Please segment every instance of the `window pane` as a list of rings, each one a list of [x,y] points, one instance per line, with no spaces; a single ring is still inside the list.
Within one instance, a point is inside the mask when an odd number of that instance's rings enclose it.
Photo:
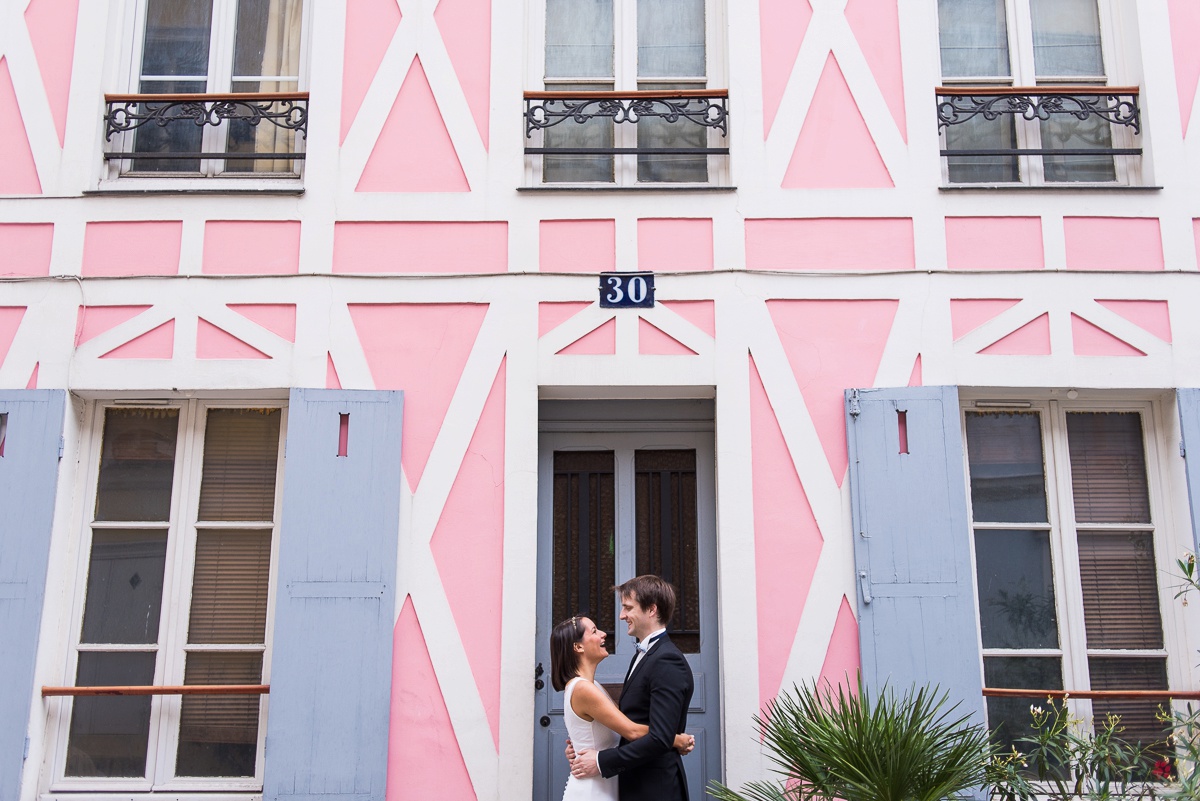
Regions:
[[[611,588],[615,585],[615,460],[612,451],[588,452],[567,451],[554,453],[553,506],[553,575],[552,608],[554,621],[561,621],[575,614],[588,615],[601,630],[615,631],[615,599]],[[616,648],[617,636],[608,637],[606,645],[611,652]]]
[[[614,16],[612,0],[546,0],[546,33],[545,74],[547,78],[612,78],[614,74]]]
[[[1163,647],[1163,640],[1152,533],[1147,532],[1107,532],[1080,533],[1078,537],[1080,568],[1088,648],[1158,649]]]
[[[1047,522],[1047,516],[1040,418],[1034,413],[991,412],[987,413],[968,412],[966,416],[966,425],[973,518],[976,522]]]
[[[543,155],[543,182],[614,182],[614,157],[610,154],[573,154],[569,155]],[[543,143],[545,148],[614,148],[614,124],[611,119],[600,117],[579,123],[569,120],[543,132]],[[612,90],[612,85],[591,85],[547,84],[547,89],[555,91],[590,90]]]
[[[253,776],[255,772],[259,722],[260,694],[186,696],[182,698],[176,772],[179,776]],[[192,652],[187,655],[184,685],[223,684],[245,685],[262,683],[262,653]]]
[[[1037,77],[1104,76],[1104,69],[1101,48],[1099,19],[1096,0],[1029,0],[1033,31],[1035,73]]]
[[[998,688],[1044,690],[1063,690],[1062,681],[1061,662],[1058,657],[984,657],[984,686],[991,688]],[[993,730],[993,739],[1006,751],[1010,750],[1017,739],[1032,735],[1031,705],[1046,707],[1046,696],[1035,692],[1024,698],[986,698],[988,725]]]
[[[669,624],[673,641],[685,653],[699,653],[701,639],[698,576],[698,542],[696,476],[696,452],[692,450],[640,450],[635,452],[635,504],[636,574],[657,574],[673,585],[677,592],[676,610]]]
[[[169,520],[176,444],[178,433],[178,409],[110,409],[106,411],[96,504],[96,519],[102,521],[165,521]]]
[[[938,9],[942,72],[943,77],[1002,77],[1010,74],[1004,0],[939,0]]]
[[[201,530],[197,532],[196,558],[189,626],[188,643],[227,644],[264,644],[271,546],[271,531]]]
[[[708,160],[706,155],[637,155],[638,182],[704,182],[708,180]],[[708,129],[682,119],[672,122],[659,118],[642,118],[637,123],[637,144],[639,148],[703,148],[707,146]],[[651,90],[696,88],[694,84],[655,83],[639,85],[639,89]]]
[[[154,643],[158,642],[167,539],[167,532],[162,530],[98,530],[93,531],[81,641],[85,643]]]
[[[240,78],[250,77],[297,76],[299,69],[302,0],[239,0],[234,48],[233,75]],[[241,91],[282,91],[272,87]]]
[[[705,54],[705,0],[644,0],[637,3],[638,47],[638,77],[697,77],[706,75]]]
[[[1112,135],[1110,123],[1098,117],[1090,117],[1083,121],[1071,115],[1055,115],[1052,119],[1040,122],[1043,147],[1050,149],[1112,149]],[[1112,182],[1116,180],[1114,159],[1112,155],[1097,154],[1077,156],[1043,156],[1045,177],[1048,182]]]
[[[1091,657],[1089,661],[1091,690],[1168,690],[1165,658]],[[1157,719],[1157,709],[1166,702],[1139,700],[1105,700],[1092,701],[1094,718],[1102,719],[1109,714],[1118,715],[1125,730],[1120,735],[1125,741],[1147,745],[1165,742],[1165,725]]]
[[[1068,439],[1076,520],[1082,523],[1150,523],[1147,481],[1140,414],[1135,413],[1071,413],[1067,415]]]
[[[945,129],[946,150],[953,151],[967,150],[1012,151],[1017,147],[1014,119],[1010,116],[1002,116],[994,120],[988,120],[980,115],[967,121],[950,126]],[[1012,183],[1020,181],[1019,166],[1017,155],[947,155],[948,179],[950,183]]]
[[[272,521],[274,513],[279,434],[281,413],[276,409],[213,409],[208,412],[205,436],[203,473],[200,492],[199,520]]]
[[[65,771],[68,776],[140,777],[145,775],[152,696],[93,696],[74,698],[73,703]],[[79,654],[76,686],[109,686],[150,685],[154,683],[155,654],[150,652],[99,653],[85,652]]]
[[[975,534],[976,558],[982,642],[984,648],[1051,648],[1059,646],[1049,536],[1047,531],[977,530]]]
[[[207,76],[210,44],[210,30],[212,18],[212,0],[190,0],[184,3],[173,0],[148,0],[142,62],[142,74],[149,76],[191,76],[203,79]]]

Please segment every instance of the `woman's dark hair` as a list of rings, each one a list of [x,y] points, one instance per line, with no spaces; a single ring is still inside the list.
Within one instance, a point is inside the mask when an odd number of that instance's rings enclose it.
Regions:
[[[574,645],[582,640],[584,632],[580,616],[576,615],[555,625],[550,636],[550,649],[551,665],[550,676],[552,685],[556,691],[562,691],[568,682],[578,674],[579,662],[579,654],[574,650]]]

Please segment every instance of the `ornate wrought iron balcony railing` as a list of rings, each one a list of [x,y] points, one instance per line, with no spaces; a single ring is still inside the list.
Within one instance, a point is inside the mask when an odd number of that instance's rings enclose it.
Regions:
[[[1047,86],[1030,87],[984,86],[942,86],[936,88],[938,125],[939,131],[980,118],[991,121],[1005,115],[1030,121],[1048,121],[1055,117],[1072,117],[1080,121],[1096,118],[1129,129],[1135,135],[1140,134],[1139,88],[1110,86],[1090,88],[1086,86]],[[1084,156],[1105,155],[1141,156],[1142,148],[1098,147],[1080,148],[942,149],[941,156],[1003,156],[1026,155],[1055,156]]]
[[[147,129],[180,129],[190,125],[196,130],[221,126],[233,121],[244,124],[255,132],[264,124],[286,132],[295,132],[306,139],[309,94],[305,92],[283,93],[176,94],[105,94],[105,141],[111,143],[116,135]],[[169,160],[192,159],[252,160],[304,160],[305,153],[293,147],[288,150],[251,148],[247,150],[216,152],[193,151],[174,147],[150,150],[139,146],[139,137],[134,135],[118,140],[122,147],[104,152],[105,159]]]
[[[615,124],[636,124],[641,120],[657,119],[667,123],[692,126],[718,131],[723,138],[728,135],[728,90],[711,89],[621,92],[617,91],[532,91],[524,93],[526,136],[530,140],[536,132],[560,126],[581,125],[595,119],[609,119]],[[569,147],[525,147],[526,155],[729,155],[728,147]]]

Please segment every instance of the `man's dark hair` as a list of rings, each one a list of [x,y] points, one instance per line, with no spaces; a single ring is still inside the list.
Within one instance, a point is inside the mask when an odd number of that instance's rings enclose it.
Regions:
[[[622,598],[633,598],[643,610],[655,605],[659,623],[664,626],[671,620],[676,604],[676,593],[672,585],[659,576],[647,574],[635,577],[614,588]]]

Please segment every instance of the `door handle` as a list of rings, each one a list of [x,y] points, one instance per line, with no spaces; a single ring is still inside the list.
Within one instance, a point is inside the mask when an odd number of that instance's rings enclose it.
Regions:
[[[550,726],[551,721],[550,716],[544,715],[539,718],[539,723],[541,727],[545,728]]]

